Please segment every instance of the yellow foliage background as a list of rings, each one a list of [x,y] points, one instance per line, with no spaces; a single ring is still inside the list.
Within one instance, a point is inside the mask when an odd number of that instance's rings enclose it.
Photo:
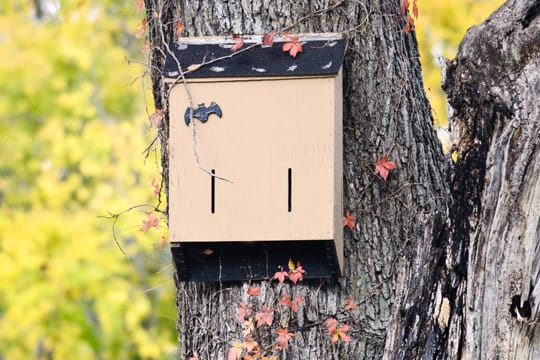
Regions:
[[[453,60],[456,54],[458,46],[466,31],[470,27],[481,22],[490,14],[503,4],[504,0],[490,0],[430,1],[418,0],[419,16],[416,22],[416,31],[420,52],[420,60],[422,64],[425,89],[432,106],[435,126],[442,127],[447,127],[446,101],[444,92],[441,87],[441,76],[438,56]]]
[[[117,238],[127,255],[121,253],[112,238],[112,220],[100,217],[142,204],[156,205],[150,184],[153,178],[160,179],[159,158],[154,150],[146,160],[142,153],[155,134],[148,124],[145,100],[150,94],[138,78],[144,67],[125,61],[132,58],[144,62],[143,41],[133,38],[143,15],[135,13],[136,1],[92,0],[43,0],[43,15],[39,20],[32,1],[16,0],[3,2],[0,10],[0,357],[11,360],[26,359],[174,359],[176,352],[174,293],[169,250],[159,248],[160,236],[166,234],[163,218],[159,230],[151,229],[146,235],[138,231],[151,206],[137,207],[121,216],[116,224]],[[434,53],[452,58],[467,27],[480,21],[503,1],[419,2],[420,17],[416,23],[427,91],[442,126],[446,123],[444,99]]]

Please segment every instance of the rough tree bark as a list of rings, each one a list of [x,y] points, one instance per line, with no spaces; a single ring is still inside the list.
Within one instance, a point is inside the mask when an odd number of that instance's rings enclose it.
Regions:
[[[460,158],[448,179],[452,162],[444,158],[433,128],[429,105],[423,91],[415,33],[405,34],[399,0],[316,0],[291,2],[283,0],[146,0],[150,40],[155,107],[167,110],[166,90],[160,73],[167,42],[173,38],[175,20],[182,19],[188,36],[246,34],[261,34],[290,27],[289,32],[348,32],[349,42],[344,65],[344,208],[357,215],[355,231],[345,231],[345,276],[338,281],[311,281],[292,287],[261,282],[263,302],[272,303],[284,292],[306,298],[297,316],[283,317],[279,320],[296,334],[283,359],[360,359],[509,358],[518,353],[510,349],[538,343],[535,324],[513,325],[508,312],[512,295],[521,294],[533,304],[533,320],[538,306],[533,298],[540,290],[535,286],[540,267],[535,255],[538,241],[539,164],[538,159],[538,109],[533,106],[540,87],[538,80],[538,1],[514,1],[506,5],[491,21],[470,32],[457,59],[449,65],[446,86],[455,113],[453,127],[461,129],[458,146]],[[224,359],[231,342],[243,338],[234,313],[240,301],[246,301],[246,283],[186,283],[176,282],[180,351],[182,360],[197,351],[201,359]],[[352,343],[332,345],[323,325],[324,320],[339,313],[350,295],[359,304],[351,324]],[[385,153],[398,167],[385,182],[373,175],[374,162]],[[167,161],[168,117],[160,126],[164,179],[167,184]]]
[[[506,3],[483,23],[470,29],[461,44],[456,59],[448,63],[443,86],[447,93],[452,115],[450,121],[456,149],[459,157],[452,173],[451,250],[448,263],[454,268],[454,276],[450,285],[458,292],[452,310],[450,342],[460,343],[449,358],[486,359],[540,359],[540,328],[537,324],[540,301],[540,105],[540,0],[513,0]]]

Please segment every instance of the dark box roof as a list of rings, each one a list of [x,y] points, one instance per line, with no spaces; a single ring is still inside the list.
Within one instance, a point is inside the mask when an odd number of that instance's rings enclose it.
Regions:
[[[182,38],[170,45],[170,47],[185,73],[186,78],[258,77],[273,76],[290,76],[323,75],[334,74],[338,72],[342,64],[346,46],[346,40],[342,34],[308,34],[299,36],[299,41],[302,45],[302,52],[297,54],[295,58],[291,57],[288,52],[282,50],[283,44],[288,42],[277,36],[272,46],[257,46],[246,51],[241,51],[254,43],[261,43],[261,36],[244,36],[245,45],[234,54],[230,49],[236,42],[230,37],[194,38]],[[180,75],[177,62],[172,55],[168,53],[164,69],[164,76],[170,78],[176,78]],[[189,65],[207,63],[193,72],[186,71]],[[211,63],[211,61],[222,57],[226,58]]]

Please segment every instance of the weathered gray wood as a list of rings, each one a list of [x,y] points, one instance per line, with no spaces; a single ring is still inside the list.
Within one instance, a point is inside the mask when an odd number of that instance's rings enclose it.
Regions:
[[[460,344],[447,358],[486,359],[540,359],[540,331],[537,323],[540,299],[539,267],[540,217],[540,0],[514,0],[508,2],[482,24],[470,29],[460,46],[457,58],[448,64],[444,86],[453,112],[450,122],[459,158],[452,175],[452,234],[453,254],[447,262],[452,264],[456,270],[452,286],[458,293],[452,306],[450,343]],[[515,295],[532,304],[532,315],[522,321],[510,316],[510,305]]]

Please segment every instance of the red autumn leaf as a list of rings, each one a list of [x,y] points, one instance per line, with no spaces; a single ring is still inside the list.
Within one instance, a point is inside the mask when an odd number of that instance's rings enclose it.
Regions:
[[[331,335],[331,341],[332,343],[336,343],[340,337],[343,342],[350,342],[351,338],[346,333],[349,329],[349,325],[342,325],[344,326],[338,328],[338,322],[335,318],[330,318],[326,320],[326,324],[328,327],[328,334]]]
[[[281,300],[277,303],[279,304],[283,304],[287,305],[291,300],[291,298],[289,294],[285,293],[281,295],[283,296],[282,297]]]
[[[140,38],[143,36],[146,30],[147,23],[147,19],[145,18],[143,18],[141,22],[141,25],[139,29],[135,35],[135,38],[139,39]]]
[[[236,309],[238,321],[242,323],[243,322],[245,318],[249,317],[251,314],[251,309],[245,303],[241,302],[240,301],[240,306]]]
[[[229,349],[227,357],[227,360],[240,360],[240,357],[241,359],[243,349],[241,344],[237,342],[234,342],[232,347],[230,348]]]
[[[328,327],[328,331],[329,335],[332,335],[336,330],[338,323],[338,321],[337,320],[333,318],[330,318],[326,320],[326,324]]]
[[[305,272],[302,268],[301,264],[298,262],[297,261],[296,267],[290,270],[288,276],[291,281],[295,284],[298,282],[296,281],[302,281],[303,279],[303,275]]]
[[[244,43],[244,41],[242,37],[238,35],[234,35],[233,38],[236,42],[236,44],[235,44],[230,48],[232,52],[234,52],[238,50],[243,47]]]
[[[404,31],[408,34],[410,31],[414,31],[415,29],[414,23],[414,19],[409,15],[407,15],[406,20],[407,21],[406,24]]]
[[[413,0],[413,11],[412,9],[413,14],[416,19],[418,18],[418,12],[417,1],[415,0]]]
[[[152,227],[158,228],[159,219],[154,215],[155,214],[151,212],[147,214],[148,218],[147,220],[143,220],[143,224],[139,230],[145,233]]]
[[[299,309],[298,303],[296,301],[292,301],[290,295],[288,294],[282,294],[282,297],[280,301],[278,301],[278,305],[285,305],[289,307],[293,312],[297,313]]]
[[[251,296],[260,296],[261,292],[261,288],[260,287],[250,286],[249,288],[248,286],[247,294]]]
[[[278,32],[274,31],[271,31],[263,36],[262,41],[262,45],[266,46],[270,46],[273,44],[274,40],[274,35]]]
[[[343,219],[343,224],[344,228],[345,226],[349,227],[350,230],[353,231],[355,226],[355,215],[350,213],[349,211],[346,211],[345,217]]]
[[[182,33],[185,28],[184,24],[183,23],[182,19],[180,19],[176,21],[175,26],[175,33],[176,37],[179,37],[181,33]]]
[[[347,343],[351,341],[351,337],[345,333],[349,330],[349,325],[343,325],[339,330],[339,335],[342,341]]]
[[[254,322],[253,324],[253,320],[251,317],[249,318],[243,322],[243,329],[242,331],[243,337],[247,338],[253,331],[255,327]]]
[[[259,346],[257,342],[258,341],[255,341],[251,335],[247,335],[246,337],[246,341],[243,342],[242,345],[246,350],[247,352],[251,352]],[[244,360],[248,358],[249,354],[244,357]]]
[[[407,34],[410,32],[410,25],[408,21],[405,26],[404,32]]]
[[[153,127],[157,129],[159,125],[163,118],[164,113],[162,109],[156,109],[156,112],[151,115],[150,115],[149,119],[152,126]]]
[[[207,249],[204,249],[201,253],[206,256],[209,256],[213,254],[214,252],[215,251],[209,248],[205,248]]]
[[[161,236],[160,249],[163,249],[165,245],[166,241],[167,238],[163,235]]]
[[[349,297],[347,300],[347,304],[344,309],[347,311],[355,309],[358,305],[359,304],[354,304],[352,300],[352,297]]]
[[[406,15],[405,14],[409,7],[409,1],[407,0],[402,0],[401,5],[401,11],[402,15]]]
[[[257,327],[260,327],[266,325],[271,326],[273,322],[273,314],[274,310],[263,305],[262,310],[264,311],[260,312],[256,312],[255,316],[257,323]]]
[[[284,36],[285,40],[286,38],[290,39],[290,42],[284,44],[282,49],[284,50],[282,51],[289,52],[290,56],[294,58],[295,58],[298,53],[303,51],[302,50],[302,46],[300,42],[298,42],[298,37],[290,37],[288,35]]]
[[[143,0],[137,0],[136,11],[138,14],[142,8],[143,4]]]
[[[280,267],[280,271],[276,272],[274,275],[272,279],[276,279],[280,282],[278,283],[283,283],[285,279],[285,277],[288,277],[288,273],[285,271],[284,271],[282,267]]]
[[[303,303],[305,302],[303,298],[299,296],[297,296],[294,301],[298,303]]]
[[[151,185],[153,189],[153,195],[157,197],[159,195],[160,191],[160,184],[154,179],[152,179]]]
[[[276,329],[276,334],[277,332],[278,336],[276,340],[275,348],[279,350],[279,349],[283,349],[288,350],[289,341],[293,336],[294,335],[288,332],[288,328],[279,328],[281,329]]]
[[[385,155],[379,160],[377,160],[374,174],[379,175],[386,181],[389,171],[395,169],[396,167],[395,163],[391,161],[389,161],[387,156]]]

